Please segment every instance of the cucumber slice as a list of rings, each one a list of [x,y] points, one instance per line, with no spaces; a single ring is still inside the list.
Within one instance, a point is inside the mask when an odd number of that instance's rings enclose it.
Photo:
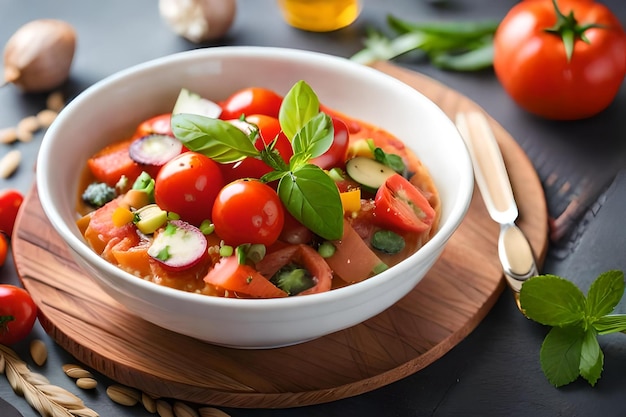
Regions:
[[[349,160],[346,164],[346,171],[349,176],[364,187],[370,190],[375,191],[384,184],[387,178],[397,173],[393,169],[381,163],[369,158],[361,156],[357,156]]]
[[[212,101],[204,98],[199,95],[200,94],[193,93],[183,87],[180,92],[172,112],[174,114],[186,113],[187,114],[194,114],[214,118],[218,118],[223,110],[220,105]]]

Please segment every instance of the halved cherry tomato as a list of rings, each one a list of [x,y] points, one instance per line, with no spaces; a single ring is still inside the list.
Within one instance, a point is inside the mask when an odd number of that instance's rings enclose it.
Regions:
[[[198,226],[205,220],[211,219],[211,213],[215,199],[224,184],[224,180],[217,163],[211,159],[199,153],[189,151],[183,153],[166,163],[159,172],[155,180],[155,202],[164,210],[178,214],[184,220],[194,225]]]
[[[281,232],[284,222],[284,209],[280,200],[274,189],[258,180],[237,180],[226,185],[218,194],[213,207],[212,218],[215,227],[215,231],[227,244],[235,246],[246,243],[270,245],[276,241]]]
[[[246,117],[245,122],[237,119],[232,122],[238,125],[248,123],[258,127],[259,135],[254,142],[255,147],[260,151],[271,144],[276,138],[275,148],[281,156],[284,162],[288,164],[289,160],[293,154],[293,150],[290,142],[282,131],[278,119],[274,117],[261,114],[256,114]],[[220,164],[221,169],[226,183],[242,178],[260,178],[265,174],[274,170],[259,158],[248,157],[240,161],[234,163]]]
[[[310,160],[310,163],[317,165],[323,169],[329,169],[333,167],[341,167],[345,166],[346,157],[349,143],[349,134],[347,125],[340,119],[332,117],[334,132],[334,137],[331,147],[323,154]]]
[[[20,207],[24,199],[23,195],[20,191],[13,189],[6,189],[0,192],[0,232],[4,232],[9,238],[12,235],[16,218]]]
[[[220,104],[222,108],[222,112],[220,118],[224,120],[237,119],[243,115],[262,114],[277,118],[282,101],[282,97],[275,92],[269,89],[260,87],[250,87],[237,91]]]
[[[608,107],[618,92],[626,74],[626,35],[618,19],[605,5],[591,1],[569,0],[558,0],[558,10],[554,1],[520,1],[509,11],[500,24],[494,38],[494,70],[502,86],[515,102],[527,111],[548,119],[569,120],[586,118],[594,115]]]
[[[375,204],[374,213],[376,217],[376,221],[383,227],[401,231],[410,231],[420,233],[425,231],[430,228],[435,217],[435,211],[431,206],[425,196],[405,178],[398,174],[394,174],[388,178],[384,184],[378,190],[375,197]]]
[[[153,134],[160,134],[165,135],[174,136],[171,127],[171,113],[165,113],[151,118],[146,120],[139,125],[135,132],[134,137],[137,138]]]
[[[9,345],[16,343],[24,339],[31,331],[37,316],[37,308],[29,293],[25,289],[11,285],[4,284],[0,286],[0,344]]]

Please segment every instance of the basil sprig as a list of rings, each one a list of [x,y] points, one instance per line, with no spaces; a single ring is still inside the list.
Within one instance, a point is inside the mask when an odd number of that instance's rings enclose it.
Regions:
[[[192,114],[176,114],[172,116],[172,129],[175,136],[189,149],[203,154],[220,163],[232,163],[248,157],[261,159],[274,170],[260,178],[263,182],[279,181],[277,192],[286,209],[299,221],[314,233],[328,240],[337,240],[343,236],[343,211],[338,189],[333,180],[319,167],[309,163],[310,159],[320,156],[330,148],[334,138],[334,131],[331,117],[319,111],[319,99],[310,86],[304,81],[298,81],[284,97],[279,114],[279,121],[282,130],[291,142],[294,153],[287,166],[274,148],[275,141],[262,151],[258,151],[253,144],[254,133],[249,136],[230,123],[220,120]]]

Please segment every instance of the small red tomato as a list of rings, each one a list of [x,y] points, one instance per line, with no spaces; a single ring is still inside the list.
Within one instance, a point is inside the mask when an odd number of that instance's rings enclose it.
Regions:
[[[203,221],[211,218],[211,213],[216,196],[224,185],[223,177],[217,163],[206,156],[195,152],[184,152],[168,162],[161,168],[155,180],[155,203],[164,210],[178,214],[182,220],[197,226]]]
[[[151,118],[146,120],[139,125],[135,132],[134,137],[138,138],[149,135],[156,134],[174,136],[172,131],[171,124],[171,113],[166,113]]]
[[[288,164],[289,160],[293,154],[291,143],[284,134],[280,128],[280,124],[277,118],[261,114],[257,114],[246,117],[245,121],[237,120],[230,121],[238,126],[248,134],[251,130],[253,125],[257,127],[259,134],[254,141],[255,148],[260,151],[271,144],[276,139],[274,149],[278,152],[285,163]],[[271,172],[273,169],[260,159],[249,157],[235,163],[219,164],[226,183],[243,178],[260,178],[265,174]]]
[[[263,114],[277,118],[282,101],[282,97],[275,92],[269,89],[260,87],[249,87],[238,91],[233,94],[223,102],[221,103],[222,111],[220,118],[224,120],[239,119],[242,115]]]
[[[0,268],[5,263],[8,252],[9,247],[7,237],[2,233],[0,233]]]
[[[0,344],[9,345],[16,343],[24,339],[31,331],[37,316],[37,308],[29,293],[22,288],[11,285],[4,284],[0,286]]]
[[[7,189],[0,192],[0,231],[5,233],[8,237],[12,236],[14,226],[19,209],[24,199],[23,195],[18,190],[12,189]]]
[[[216,198],[212,213],[212,218],[217,235],[230,245],[235,246],[245,243],[271,245],[276,241],[280,234],[284,224],[284,209],[276,191],[269,186],[257,180],[237,180],[226,185],[220,192]]]
[[[394,174],[388,178],[385,182],[378,190],[374,199],[375,203],[374,213],[377,221],[382,227],[387,227],[394,230],[415,232],[420,233],[429,229],[432,223],[436,213],[424,195],[414,186],[407,180],[399,174]]]
[[[310,160],[310,163],[314,164],[323,169],[329,169],[335,167],[341,167],[345,166],[346,158],[349,142],[349,134],[347,125],[342,120],[333,117],[332,119],[334,131],[334,136],[332,146],[323,154]]]

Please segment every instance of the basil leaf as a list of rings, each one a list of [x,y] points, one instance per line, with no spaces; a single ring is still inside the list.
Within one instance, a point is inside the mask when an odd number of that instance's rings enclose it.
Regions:
[[[601,335],[620,332],[626,332],[626,315],[622,314],[617,314],[613,315],[607,315],[599,318],[592,323],[593,328]]]
[[[604,356],[597,339],[597,335],[594,329],[590,328],[585,333],[582,341],[579,371],[581,376],[588,381],[590,385],[594,386],[600,377],[603,369]]]
[[[611,313],[620,301],[624,293],[625,286],[624,279],[624,273],[621,271],[608,271],[601,274],[592,284],[589,289],[587,296],[587,308],[586,313],[589,319],[593,320],[600,317]]]
[[[555,275],[543,275],[533,277],[524,282],[520,291],[520,304],[527,317],[542,324],[553,326],[563,326],[581,322],[585,316],[585,297],[578,287],[571,282]]]
[[[257,157],[259,153],[248,136],[238,128],[230,123],[221,120],[193,114],[174,114],[171,123],[174,135],[190,150],[201,153],[220,163],[228,163],[238,161],[248,156]]]
[[[298,169],[291,172],[281,178],[277,191],[281,200],[289,212],[299,221],[314,233],[328,240],[337,240],[343,236],[343,211],[338,189],[333,180],[320,168],[311,164],[307,164]]]
[[[309,159],[319,156],[326,152],[332,144],[334,137],[334,129],[332,119],[326,113],[319,113],[312,118],[297,132],[292,141],[293,150],[295,155],[307,155]]]
[[[375,160],[392,169],[396,172],[402,175],[406,172],[406,167],[403,160],[399,155],[393,154],[389,154],[384,152],[382,148],[377,147],[373,151]]]
[[[584,335],[584,330],[578,326],[569,326],[567,327],[553,327],[543,341],[540,352],[540,361],[542,369],[549,382],[558,387],[565,385],[577,379],[580,373],[581,354]]]
[[[305,126],[307,122],[319,113],[319,101],[317,96],[310,86],[305,81],[298,81],[284,97],[279,112],[279,122],[282,129],[289,140],[293,140],[296,134]]]

